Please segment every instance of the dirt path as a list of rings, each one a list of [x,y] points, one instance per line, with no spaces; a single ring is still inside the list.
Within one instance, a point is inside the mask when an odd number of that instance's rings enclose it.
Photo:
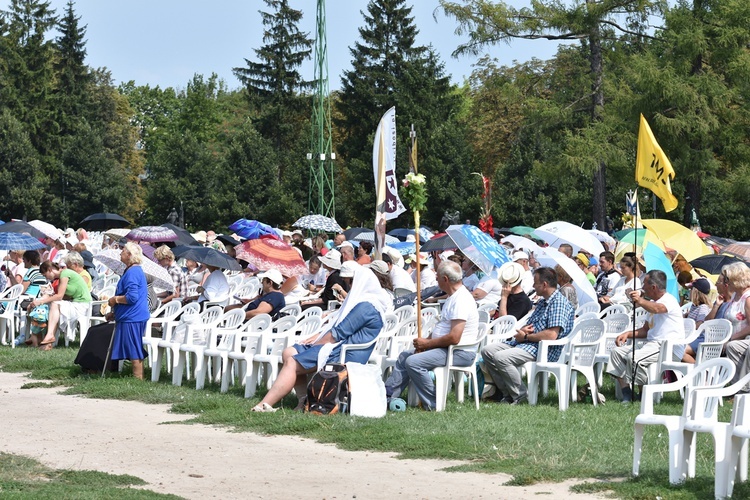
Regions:
[[[507,498],[518,499],[571,497],[575,499],[598,498],[570,493],[569,486],[575,482],[517,487],[502,486],[511,477],[504,474],[450,473],[439,470],[457,462],[430,460],[399,460],[387,453],[351,452],[297,437],[256,435],[252,433],[235,433],[206,425],[160,425],[160,423],[186,420],[191,416],[170,414],[166,405],[148,405],[136,402],[92,399],[59,395],[55,389],[19,389],[27,380],[23,375],[0,372],[0,447],[4,452],[26,455],[54,468],[103,471],[109,473],[134,475],[148,482],[148,489],[194,499],[219,498],[383,498],[407,495],[412,498]],[[22,422],[41,421],[43,416],[55,423],[35,432],[29,432]]]

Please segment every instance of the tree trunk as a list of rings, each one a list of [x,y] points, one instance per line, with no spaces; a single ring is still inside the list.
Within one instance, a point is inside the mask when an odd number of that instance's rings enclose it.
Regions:
[[[590,65],[593,79],[592,84],[592,103],[591,116],[593,123],[601,120],[601,114],[604,104],[604,96],[602,83],[603,77],[603,66],[601,42],[598,23],[592,30],[589,37],[590,49]],[[599,228],[606,228],[606,165],[602,160],[594,173],[593,184],[593,219]],[[587,3],[591,3],[591,0],[587,0]]]

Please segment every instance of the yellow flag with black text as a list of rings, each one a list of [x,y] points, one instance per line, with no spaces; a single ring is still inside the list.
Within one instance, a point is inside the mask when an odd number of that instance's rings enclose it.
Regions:
[[[636,167],[636,180],[639,185],[649,189],[662,200],[666,213],[674,210],[678,205],[678,201],[672,193],[671,182],[675,176],[674,170],[669,160],[657,142],[645,118],[641,113],[638,140]]]

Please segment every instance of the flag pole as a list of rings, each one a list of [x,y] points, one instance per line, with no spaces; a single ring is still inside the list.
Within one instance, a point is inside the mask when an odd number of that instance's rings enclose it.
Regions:
[[[416,269],[416,305],[417,337],[422,338],[421,292],[421,274],[419,230],[420,226],[420,210],[414,210],[415,230],[415,247]],[[411,144],[409,153],[410,169],[415,175],[418,174],[416,151],[416,134],[413,123],[410,129],[410,134]]]
[[[636,340],[636,309],[635,304],[631,302],[633,307],[632,324],[632,366],[631,389],[631,399],[635,396],[636,361],[635,363]],[[637,187],[636,190],[636,208],[634,218],[634,239],[635,267],[634,271],[637,271],[638,266],[637,245],[638,213],[639,215],[637,192]],[[634,287],[636,282],[634,277]]]

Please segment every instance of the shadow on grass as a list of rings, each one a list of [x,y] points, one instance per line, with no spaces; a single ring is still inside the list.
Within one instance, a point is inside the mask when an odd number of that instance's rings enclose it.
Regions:
[[[32,379],[40,380],[26,385],[50,383],[66,386],[63,394],[77,394],[94,398],[129,400],[155,404],[169,404],[173,413],[193,415],[189,422],[223,426],[232,431],[301,436],[355,451],[379,451],[396,453],[400,458],[457,460],[464,463],[445,469],[454,472],[506,473],[514,476],[509,484],[522,485],[547,481],[555,482],[575,478],[596,480],[576,487],[589,492],[612,491],[614,496],[626,498],[708,498],[713,490],[713,446],[704,435],[698,439],[697,478],[682,486],[672,487],[668,482],[668,448],[666,431],[652,427],[646,430],[641,469],[644,476],[629,480],[632,463],[633,421],[639,410],[638,405],[623,406],[614,401],[613,386],[608,380],[601,391],[609,398],[607,404],[595,408],[589,404],[572,404],[567,412],[559,412],[554,390],[536,406],[513,406],[483,403],[477,412],[471,402],[459,404],[450,395],[447,410],[438,414],[412,409],[402,413],[389,413],[382,420],[347,416],[320,417],[292,411],[297,398],[284,398],[281,411],[271,414],[249,412],[263,394],[262,390],[252,399],[244,399],[244,387],[233,385],[227,394],[221,394],[216,383],[207,384],[203,391],[195,391],[193,381],[186,381],[182,387],[171,386],[171,378],[164,373],[158,383],[142,382],[129,377],[129,370],[105,377],[84,375],[71,363],[77,350],[71,348],[42,353],[24,349],[0,349],[0,365],[4,371],[31,372]],[[659,412],[679,414],[683,405],[678,395],[666,397],[658,407]],[[728,419],[730,408],[721,409],[721,419]],[[749,491],[743,486],[737,489],[738,493]]]

